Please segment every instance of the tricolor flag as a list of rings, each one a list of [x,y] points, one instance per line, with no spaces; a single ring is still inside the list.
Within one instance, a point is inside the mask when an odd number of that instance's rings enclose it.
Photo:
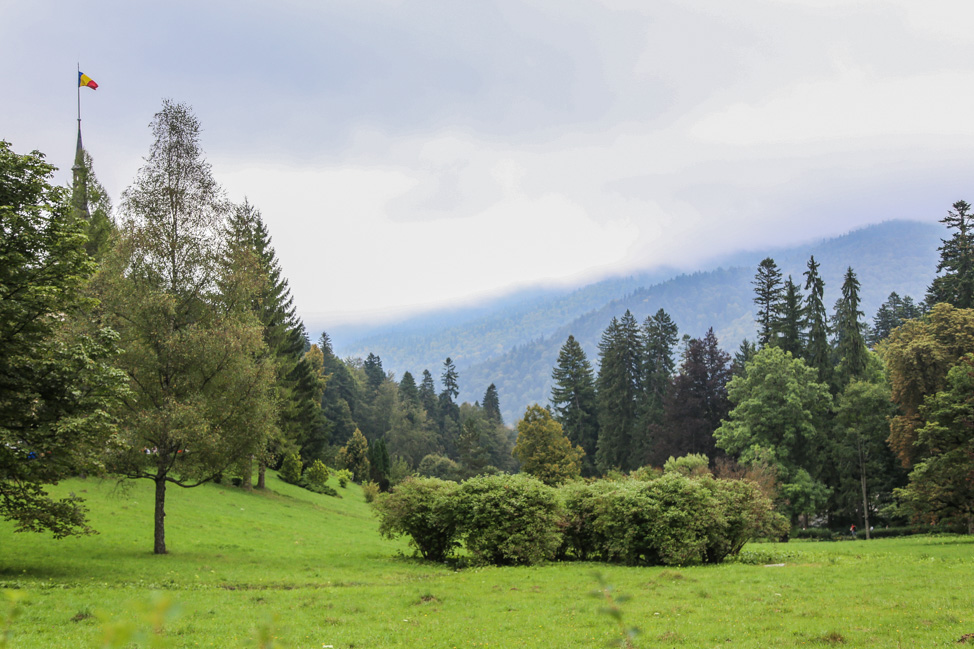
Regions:
[[[87,86],[93,89],[97,89],[98,85],[95,81],[83,73],[79,72],[79,87],[83,87]]]

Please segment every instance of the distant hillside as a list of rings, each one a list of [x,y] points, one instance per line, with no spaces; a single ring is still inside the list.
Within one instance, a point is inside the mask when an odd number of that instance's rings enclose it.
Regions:
[[[511,425],[530,403],[547,403],[550,390],[550,376],[558,351],[570,333],[578,339],[595,366],[597,359],[597,341],[610,320],[630,309],[640,322],[663,307],[685,333],[698,338],[711,326],[726,350],[733,352],[743,338],[755,338],[752,280],[759,261],[771,255],[785,274],[801,285],[808,258],[814,254],[826,285],[826,303],[830,310],[838,295],[844,273],[850,265],[855,270],[861,284],[862,306],[868,323],[892,290],[920,301],[935,272],[943,227],[937,224],[892,221],[858,230],[840,237],[796,247],[735,254],[721,260],[722,267],[710,271],[685,274],[661,281],[657,272],[601,282],[570,292],[537,292],[524,300],[511,300],[497,311],[437,329],[435,319],[425,321],[425,327],[401,330],[391,326],[384,332],[335,349],[341,355],[364,356],[373,351],[381,357],[385,368],[400,375],[405,369],[417,374],[428,368],[438,380],[443,359],[450,355],[460,372],[461,401],[479,400],[490,382],[497,386],[506,421]]]

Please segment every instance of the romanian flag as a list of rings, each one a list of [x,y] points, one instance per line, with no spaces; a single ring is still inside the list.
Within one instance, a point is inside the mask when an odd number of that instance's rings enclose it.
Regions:
[[[95,81],[83,73],[79,72],[79,87],[83,87],[87,86],[93,89],[97,89],[98,85]]]

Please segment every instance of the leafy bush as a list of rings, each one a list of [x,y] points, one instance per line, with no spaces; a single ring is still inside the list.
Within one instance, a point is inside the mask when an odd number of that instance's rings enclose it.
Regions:
[[[380,492],[380,487],[378,483],[374,481],[369,481],[361,485],[366,503],[373,503]]]
[[[596,559],[633,565],[650,564],[680,565],[704,562],[716,563],[739,551],[746,542],[756,536],[783,533],[787,528],[783,518],[773,512],[771,503],[754,484],[744,481],[721,481],[707,475],[691,478],[676,471],[653,480],[600,481],[583,485],[569,485],[562,490],[567,513],[564,525],[565,551],[583,559]]]
[[[347,488],[348,483],[352,480],[353,476],[351,472],[347,469],[341,469],[336,472],[336,476],[338,480],[340,488]]]
[[[324,486],[329,478],[329,469],[321,460],[316,459],[305,473],[305,480],[311,485],[318,487]]]
[[[297,485],[300,484],[303,468],[303,464],[299,454],[296,452],[285,455],[279,474],[280,478],[286,482]]]
[[[456,494],[457,514],[461,534],[465,540],[465,545],[477,561],[497,565],[532,564],[553,558],[561,543],[559,524],[562,518],[562,509],[558,501],[556,491],[536,479],[523,475],[493,475],[475,477],[461,484]]]
[[[701,476],[709,473],[709,460],[707,456],[703,454],[691,454],[693,453],[677,458],[670,456],[663,466],[664,473],[679,473],[686,476]]]
[[[457,525],[455,494],[459,487],[456,483],[433,478],[408,477],[389,493],[381,495],[372,503],[380,518],[379,532],[388,538],[406,535],[424,558],[436,561],[444,561],[458,545],[459,531]]]
[[[450,458],[441,455],[433,454],[428,454],[422,458],[417,468],[417,473],[422,476],[438,478],[444,480],[452,480],[456,481],[460,471],[460,466]]]

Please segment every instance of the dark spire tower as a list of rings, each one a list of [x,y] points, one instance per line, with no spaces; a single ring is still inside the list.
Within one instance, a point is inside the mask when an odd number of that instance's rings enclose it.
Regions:
[[[73,174],[72,198],[71,203],[73,209],[87,220],[90,220],[90,213],[88,205],[87,176],[87,168],[85,164],[81,128],[80,89],[80,63],[78,69],[78,76],[79,80],[77,89],[78,93],[77,103],[78,111],[77,123],[78,127],[75,160],[72,168]]]

